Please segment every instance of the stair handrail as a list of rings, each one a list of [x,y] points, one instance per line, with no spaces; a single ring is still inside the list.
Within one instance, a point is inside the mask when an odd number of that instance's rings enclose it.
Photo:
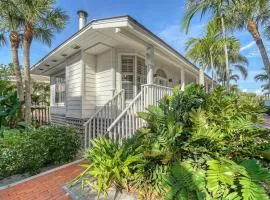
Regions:
[[[124,109],[125,105],[125,93],[123,89],[117,93],[108,101],[92,115],[83,125],[84,127],[85,147],[86,148],[90,146],[88,138],[89,140],[90,138],[90,127],[92,124],[93,120],[95,120],[98,116],[100,113],[105,112],[106,114],[106,110],[110,104],[111,104],[116,100],[120,98],[121,99],[120,108],[121,113]],[[103,129],[105,130],[108,128],[106,127]],[[116,119],[111,119],[114,120]],[[95,132],[94,135],[96,134]],[[92,137],[91,139],[93,139]]]
[[[123,134],[122,133],[126,131],[125,136],[126,138],[129,137],[134,134],[134,133],[138,128],[142,127],[145,123],[142,119],[137,118],[137,112],[141,112],[145,110],[149,105],[157,105],[160,100],[166,95],[171,95],[173,89],[169,87],[152,84],[144,84],[146,85],[142,85],[141,90],[138,94],[122,112],[114,121],[109,127],[106,132],[104,136],[109,135],[109,139],[110,138],[114,140],[121,140],[123,136]],[[120,125],[121,120],[125,123],[124,128],[125,129],[123,132],[123,126],[119,128],[119,123]],[[153,96],[155,90],[153,89],[157,89],[155,96]],[[116,133],[116,129],[117,128],[119,133]],[[121,119],[126,118],[125,121]],[[159,89],[161,90],[159,92],[158,89]],[[152,98],[150,95],[151,92]]]

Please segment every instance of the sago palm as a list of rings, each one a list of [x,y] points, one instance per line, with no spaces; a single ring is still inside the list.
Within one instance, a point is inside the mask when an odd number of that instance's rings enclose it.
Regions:
[[[68,17],[62,9],[54,7],[55,1],[53,0],[17,0],[19,9],[20,7],[21,14],[24,20],[23,25],[23,30],[24,36],[23,40],[24,56],[24,64],[25,90],[26,94],[25,103],[26,109],[25,115],[25,119],[27,122],[31,121],[31,116],[30,118],[31,110],[31,99],[30,76],[30,49],[33,39],[37,39],[46,44],[50,45],[54,32],[57,32],[63,29],[67,21]]]
[[[227,10],[227,9],[230,5],[230,1],[228,0],[187,0],[186,7],[187,7],[187,11],[186,11],[183,24],[183,27],[187,32],[192,19],[197,13],[201,13],[201,16],[205,15],[208,11],[210,11],[213,19],[217,19],[219,21],[220,27],[220,31],[223,37],[224,43],[223,47],[224,49],[225,65],[226,73],[228,76],[229,70],[229,62],[227,45],[226,40],[226,35],[225,18]],[[227,85],[229,85],[229,81],[227,78]]]
[[[232,6],[228,11],[229,16],[231,16],[230,26],[235,29],[246,30],[249,32],[255,41],[259,49],[264,65],[264,67],[267,71],[268,76],[270,76],[270,63],[268,55],[260,33],[260,28],[268,24],[269,27],[270,13],[270,4],[268,0],[239,0],[237,1],[231,1],[233,2]],[[268,81],[269,87],[270,85],[270,78]]]
[[[4,1],[0,1],[0,29],[2,33],[0,33],[0,44],[6,44],[6,36],[8,35],[10,43],[12,55],[12,60],[14,69],[16,76],[16,81],[18,97],[19,97],[20,101],[24,101],[24,97],[23,86],[22,77],[19,63],[18,52],[19,45],[21,41],[21,39],[19,31],[22,20],[20,16],[17,14],[19,13],[15,3],[15,1],[11,0],[7,1],[3,0]]]

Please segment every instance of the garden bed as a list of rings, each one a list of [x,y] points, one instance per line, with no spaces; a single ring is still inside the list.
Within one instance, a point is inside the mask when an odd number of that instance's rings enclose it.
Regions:
[[[101,195],[98,199],[98,193],[94,191],[94,190],[87,186],[82,189],[80,183],[78,183],[72,186],[66,185],[63,188],[68,195],[73,199],[71,200],[97,200],[95,199],[104,200],[138,200],[137,195],[128,193],[126,191],[116,192],[116,190],[112,189],[112,188],[108,190],[108,196]]]

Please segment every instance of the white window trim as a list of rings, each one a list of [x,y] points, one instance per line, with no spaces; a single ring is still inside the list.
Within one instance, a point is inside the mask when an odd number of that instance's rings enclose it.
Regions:
[[[66,81],[66,75],[65,70],[62,72],[60,72],[54,75],[53,78],[53,87],[54,87],[52,96],[52,107],[64,107],[66,103],[67,95],[67,93],[66,93],[64,102],[55,103],[57,102],[55,102],[56,94],[56,89],[55,78],[58,76],[65,75],[65,83]],[[67,87],[66,89],[65,87],[65,92],[67,92]],[[66,85],[64,86],[66,87]]]
[[[145,60],[146,58],[140,54],[135,52],[131,53],[129,52],[125,53],[121,52],[122,53],[118,53],[118,70],[120,74],[120,87],[122,90],[122,60],[122,56],[135,56],[134,71],[134,77],[133,94],[133,98],[135,98],[137,94],[137,57],[139,57]],[[128,100],[130,100],[129,98]]]

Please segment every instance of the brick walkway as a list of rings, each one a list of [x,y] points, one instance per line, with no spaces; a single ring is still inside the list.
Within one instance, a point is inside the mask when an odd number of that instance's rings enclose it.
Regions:
[[[33,179],[6,189],[0,191],[0,200],[66,200],[70,199],[64,192],[62,188],[63,185],[69,182],[82,172],[82,168],[78,164],[74,164],[58,170],[41,176],[37,177]]]

